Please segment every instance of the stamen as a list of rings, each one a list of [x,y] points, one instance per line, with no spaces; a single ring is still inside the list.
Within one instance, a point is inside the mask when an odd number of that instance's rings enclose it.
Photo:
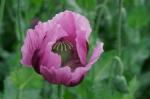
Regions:
[[[60,45],[61,43],[60,42],[57,44],[56,51],[59,51],[61,47]]]
[[[63,41],[64,51],[67,51],[67,47],[65,43]]]
[[[59,52],[64,52],[72,50],[73,46],[71,42],[67,41],[59,41],[55,43],[52,48],[53,51],[56,52],[61,53]]]
[[[56,49],[57,45],[58,44],[54,44],[52,48],[53,51]]]
[[[67,41],[64,41],[60,40],[56,42],[52,47],[52,51],[59,54],[61,56],[62,62],[62,67],[64,63],[65,64],[69,59],[70,61],[71,56],[72,58],[71,51],[73,48],[73,46],[71,42]]]
[[[63,49],[63,45],[64,44],[60,43],[60,50],[62,53]]]

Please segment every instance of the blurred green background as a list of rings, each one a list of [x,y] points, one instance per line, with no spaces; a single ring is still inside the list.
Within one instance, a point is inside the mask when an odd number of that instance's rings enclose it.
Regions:
[[[57,85],[48,84],[41,76],[35,73],[33,69],[24,67],[20,64],[21,55],[20,48],[22,46],[24,37],[27,29],[33,27],[38,20],[45,21],[49,20],[56,14],[67,9],[77,12],[87,17],[89,20],[93,30],[90,40],[90,53],[94,47],[97,40],[100,40],[104,42],[104,49],[105,51],[97,63],[93,67],[84,80],[81,84],[75,87],[64,87],[64,99],[150,99],[150,11],[149,13],[150,5],[150,0],[123,0],[123,5],[121,9],[122,20],[121,21],[121,44],[122,42],[121,51],[121,57],[116,57],[118,42],[117,44],[118,18],[118,0],[1,0],[0,3],[0,99],[57,99]],[[119,75],[119,74],[122,69],[124,71]]]

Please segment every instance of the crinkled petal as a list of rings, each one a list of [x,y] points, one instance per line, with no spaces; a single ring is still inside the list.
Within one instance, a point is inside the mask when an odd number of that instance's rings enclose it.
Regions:
[[[68,36],[68,35],[64,30],[60,24],[56,24],[58,25],[54,25],[56,26],[52,28],[54,29],[48,31],[46,34],[46,37],[43,42],[41,46],[43,49],[46,47],[48,42],[55,42],[61,38]],[[53,24],[52,23],[52,25],[53,25]]]
[[[76,38],[76,46],[78,55],[82,64],[85,65],[86,64],[87,50],[88,50],[87,43],[85,36],[84,32],[85,33],[84,31],[78,31],[77,30],[78,34]]]
[[[38,25],[35,26],[35,29],[29,29],[27,32],[26,39],[25,37],[24,44],[21,49],[22,53],[22,58],[21,63],[25,65],[30,66],[32,65],[32,58],[35,51],[40,48],[41,42],[42,44],[43,39],[45,36],[47,29],[46,30],[47,24],[48,23],[43,23],[39,22]]]
[[[78,84],[82,81],[84,77],[87,73],[91,67],[98,59],[102,53],[103,51],[103,43],[101,43],[99,42],[96,46],[90,59],[88,64],[84,67],[80,67],[76,68],[74,72],[72,72],[72,76],[70,80],[69,86],[74,86]]]
[[[36,25],[34,29],[38,37],[38,39],[42,44],[43,39],[45,38],[46,34],[49,30],[50,28],[50,24],[47,22],[42,22],[44,23],[40,22],[39,21],[38,25]]]
[[[56,78],[55,80],[56,74],[53,67],[51,68],[50,69],[45,66],[40,66],[40,72],[47,81],[51,83],[56,83]]]
[[[71,78],[71,69],[68,67],[57,68],[57,70],[55,67],[47,68],[47,66],[41,66],[41,72],[46,80],[51,83],[57,84],[61,84],[68,85],[69,82]]]
[[[58,14],[54,17],[53,17],[52,21],[57,24],[60,24],[63,28],[68,34],[71,38],[75,37],[75,26],[73,14],[71,11],[64,11],[66,12],[62,12]]]
[[[82,67],[78,67],[73,73],[72,71],[71,78],[68,85],[66,86],[74,86],[79,84],[83,79],[87,72],[86,68]]]
[[[40,59],[42,60],[41,63],[42,64],[49,67],[50,69],[51,66],[60,67],[61,65],[61,58],[58,54],[53,52],[52,49],[53,44],[58,40],[63,37],[67,36],[67,34],[60,25],[56,25],[58,26],[54,28],[56,29],[53,31],[53,35],[47,35],[47,37],[42,45],[42,49],[44,53],[43,57]]]
[[[103,52],[103,43],[100,42],[99,41],[94,49],[93,53],[90,59],[88,64],[87,64],[85,68],[87,68],[88,71],[94,63],[100,58],[100,56]]]
[[[32,57],[34,53],[34,52],[38,47],[38,39],[37,41],[38,38],[35,32],[33,31],[35,30],[29,29],[27,32],[27,36],[24,42],[24,44],[21,49],[22,53],[22,58],[21,63],[25,65],[30,66],[32,65]]]
[[[49,42],[46,47],[44,53],[43,57],[41,59],[41,64],[48,67],[49,68],[53,67],[51,66],[60,67],[61,65],[61,56],[56,53],[52,52],[52,47],[55,42]]]
[[[45,49],[45,48],[50,41],[54,42],[59,39],[63,37],[67,36],[67,34],[59,24],[58,23],[55,27],[51,27],[54,25],[52,23],[48,22],[43,23],[39,22],[39,24],[35,26],[35,29],[30,29],[27,31],[27,35],[25,39],[23,47],[21,48],[22,54],[22,58],[21,63],[28,66],[34,65],[32,63],[33,57],[33,53],[34,55],[35,51],[40,50],[39,52],[43,52]]]
[[[74,70],[76,71],[71,71],[71,68],[68,66],[63,67],[59,68],[57,68],[54,66],[53,66],[49,68],[47,67],[49,66],[41,66],[41,72],[45,79],[49,81],[51,83],[59,84],[63,84],[67,86],[73,86],[77,85],[82,81],[84,77],[87,73],[88,71],[91,67],[97,60],[100,56],[103,51],[103,43],[98,43],[95,49],[94,50],[93,54],[90,59],[89,61],[89,65],[88,63],[85,67],[79,67]]]
[[[67,10],[58,14],[52,19],[53,23],[58,24],[60,24],[63,28],[68,34],[70,37],[70,39],[72,39],[77,35],[77,31],[85,31],[86,37],[85,35],[87,41],[89,37],[91,32],[91,28],[89,22],[86,17],[83,16],[77,13],[70,11]]]
[[[74,17],[76,29],[76,31],[85,31],[82,33],[84,33],[87,41],[88,41],[88,39],[92,30],[88,20],[87,19],[87,18],[77,13],[72,12]],[[78,32],[75,33],[78,35]],[[79,32],[79,33],[80,33],[81,32]]]

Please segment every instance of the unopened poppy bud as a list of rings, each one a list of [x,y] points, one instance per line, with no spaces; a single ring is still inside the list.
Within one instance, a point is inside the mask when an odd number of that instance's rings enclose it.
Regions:
[[[128,87],[126,79],[124,76],[117,75],[113,80],[113,83],[116,89],[120,92],[124,93],[128,93]]]
[[[117,75],[122,75],[124,70],[123,66],[124,68],[123,63],[120,57],[119,56],[115,56],[114,59],[115,59],[117,63],[116,66],[115,71]]]

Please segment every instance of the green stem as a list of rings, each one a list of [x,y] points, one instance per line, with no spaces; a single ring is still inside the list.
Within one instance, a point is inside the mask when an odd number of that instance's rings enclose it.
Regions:
[[[21,94],[22,90],[18,89],[18,90],[17,94],[16,99],[21,99]]]
[[[62,85],[58,85],[58,99],[63,99],[63,86]]]
[[[2,28],[2,22],[4,14],[5,2],[5,0],[1,0],[0,11],[0,29]],[[1,36],[0,35],[0,38],[0,43],[2,39]],[[1,31],[0,32],[0,34],[1,35]],[[1,43],[0,46],[1,48]]]
[[[20,4],[20,0],[17,0],[17,6],[16,13],[17,11],[16,15],[17,13],[16,19],[16,23],[17,21],[16,26],[16,31],[18,39],[18,40],[22,40],[19,38],[21,38],[21,34],[20,36],[21,32],[21,21],[20,23],[21,15],[20,7],[21,9]],[[17,94],[16,99],[21,99],[21,95],[22,91],[20,88],[19,86]],[[18,76],[19,70],[21,66],[20,66],[18,67],[17,68],[17,74],[16,72],[17,76],[16,74],[17,78],[18,78]],[[18,28],[18,32],[17,30]],[[20,63],[19,62],[19,64],[20,64]],[[18,79],[18,80],[19,80],[20,79]]]
[[[17,34],[18,40],[22,42],[23,37],[22,33],[21,22],[21,4],[20,6],[21,2],[20,0],[17,0],[17,26],[18,32],[17,30],[18,33]]]
[[[108,0],[104,0],[104,2],[100,5],[99,6],[96,10],[96,12],[100,10],[100,12],[98,12],[98,19],[96,23],[95,22],[96,26],[95,24],[95,29],[94,29],[96,33],[98,33],[98,29],[100,25],[101,18],[105,11],[105,8],[107,4]],[[100,9],[101,7],[101,11]]]
[[[121,11],[123,4],[122,5],[123,1],[124,0],[119,0],[118,6],[119,4],[118,9],[118,23],[117,36],[117,53],[120,58],[121,54],[121,33],[122,29],[121,31],[122,25],[122,18]]]
[[[118,16],[117,31],[117,56],[114,57],[115,61],[113,61],[114,65],[113,63],[111,69],[110,67],[110,72],[109,83],[110,89],[114,89],[112,88],[112,84],[111,84],[115,76],[119,74],[120,75],[124,74],[123,73],[123,64],[120,57],[121,57],[121,33],[122,29],[121,31],[122,25],[122,18],[121,11],[123,4],[122,5],[123,1],[124,0],[119,0],[118,5]],[[110,90],[110,94],[108,98],[111,99],[114,91],[112,90]]]
[[[0,11],[0,22],[2,22],[4,14],[5,2],[5,0],[1,0]]]

